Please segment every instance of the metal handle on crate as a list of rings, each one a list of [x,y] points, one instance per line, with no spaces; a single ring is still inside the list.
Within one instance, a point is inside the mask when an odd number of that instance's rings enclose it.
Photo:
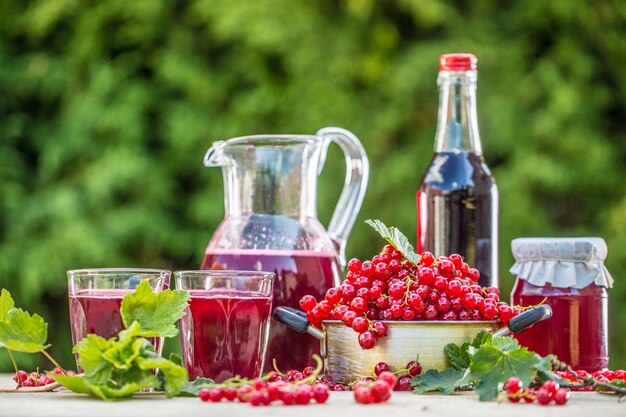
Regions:
[[[306,314],[300,310],[289,307],[277,307],[274,312],[272,317],[277,321],[286,325],[292,329],[300,333],[308,333],[320,340],[324,340],[325,333],[321,330],[311,325],[306,318]]]
[[[520,314],[510,320],[506,326],[493,332],[493,336],[504,336],[510,333],[514,333],[522,331],[537,323],[552,317],[552,308],[548,305],[544,304]]]

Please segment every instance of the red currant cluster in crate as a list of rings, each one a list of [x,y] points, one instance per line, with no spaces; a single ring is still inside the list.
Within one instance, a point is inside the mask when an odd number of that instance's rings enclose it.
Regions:
[[[377,375],[376,380],[364,380],[356,382],[353,387],[353,391],[356,402],[363,404],[386,402],[391,397],[393,389],[397,382],[396,376],[392,372],[384,371]]]
[[[31,372],[30,374],[23,370],[19,370],[18,372],[14,374],[13,379],[19,386],[24,387],[36,387],[43,386],[51,384],[55,382],[51,377],[44,373],[35,372]],[[62,374],[63,372],[60,368],[55,368],[50,372],[57,374]],[[74,375],[74,371],[68,371],[65,373],[69,374]]]
[[[564,405],[570,398],[570,389],[561,388],[557,382],[552,380],[545,381],[538,389],[523,389],[522,382],[517,378],[513,377],[508,379],[503,388],[509,401],[516,403],[522,401],[529,403],[537,402],[542,405],[548,405],[552,402],[558,405]]]
[[[300,301],[300,306],[307,314],[308,321],[319,327],[322,320],[340,320],[357,332],[360,346],[365,349],[373,348],[377,338],[385,336],[389,330],[383,321],[442,320],[446,321],[467,320],[497,320],[506,323],[520,311],[499,300],[499,289],[490,287],[484,288],[476,284],[480,275],[478,270],[470,267],[459,254],[436,258],[430,252],[424,252],[417,264],[404,259],[402,253],[390,245],[386,245],[380,254],[367,261],[351,259],[348,264],[348,271],[345,282],[338,287],[329,289],[324,299],[318,302],[312,295],[306,295]]]

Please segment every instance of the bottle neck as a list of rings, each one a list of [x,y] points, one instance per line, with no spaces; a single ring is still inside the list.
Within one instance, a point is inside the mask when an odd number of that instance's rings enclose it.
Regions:
[[[438,78],[438,85],[440,91],[438,121],[436,135],[436,152],[449,151],[455,150],[472,152],[481,155],[482,150],[477,121],[476,98],[477,73],[472,71],[440,71]]]

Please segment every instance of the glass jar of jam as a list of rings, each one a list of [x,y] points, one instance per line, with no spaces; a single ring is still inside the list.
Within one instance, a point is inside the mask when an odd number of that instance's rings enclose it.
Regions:
[[[515,336],[521,344],[543,356],[553,354],[574,368],[594,372],[608,367],[608,301],[607,288],[612,287],[613,279],[604,264],[607,254],[607,246],[602,238],[520,238],[512,241],[512,251],[516,262],[509,271],[517,277],[511,296],[511,304],[525,307],[539,304],[545,301],[553,310],[552,318],[537,324],[531,328]]]

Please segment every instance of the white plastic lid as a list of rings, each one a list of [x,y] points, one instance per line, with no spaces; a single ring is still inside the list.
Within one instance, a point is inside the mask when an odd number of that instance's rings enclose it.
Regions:
[[[613,287],[613,279],[604,264],[608,251],[607,245],[602,238],[594,237],[584,238],[522,238],[514,239],[511,244],[512,252],[516,262],[510,269],[511,273],[535,286],[543,286],[547,283],[559,288],[574,288],[581,289],[593,284],[608,288]]]

